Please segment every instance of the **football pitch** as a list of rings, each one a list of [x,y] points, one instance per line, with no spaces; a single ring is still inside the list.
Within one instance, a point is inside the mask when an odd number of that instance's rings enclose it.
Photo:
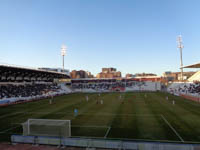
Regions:
[[[134,93],[128,92],[130,93],[107,93],[95,94],[79,93],[60,96],[53,98],[52,104],[50,104],[48,99],[27,103],[9,106],[10,107],[0,107],[0,142],[10,141],[10,135],[15,134],[22,134],[22,127],[21,123],[25,122],[28,118],[41,119],[48,119],[71,120],[71,131],[72,137],[86,137],[97,138],[120,139],[129,139],[141,141],[155,141],[184,142],[189,143],[196,142],[200,142],[200,104],[198,103],[187,100],[181,97],[174,96],[166,93],[156,92],[149,93],[141,92]],[[74,116],[74,109],[78,109],[78,115]],[[89,101],[85,100],[88,95]],[[168,100],[166,100],[166,96],[168,96]],[[173,100],[176,103],[173,105]],[[102,99],[103,104],[100,103]]]

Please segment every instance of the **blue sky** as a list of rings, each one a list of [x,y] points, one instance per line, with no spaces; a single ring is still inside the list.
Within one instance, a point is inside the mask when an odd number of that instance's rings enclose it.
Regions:
[[[90,71],[94,74],[100,72],[102,67],[115,67],[124,74],[128,73],[151,72],[159,74],[165,71],[178,71],[179,65],[179,52],[176,47],[176,39],[177,35],[182,34],[184,45],[183,53],[184,65],[195,63],[200,61],[200,47],[199,43],[200,39],[200,0],[0,0],[0,62],[33,67],[62,67],[62,59],[60,55],[60,48],[62,44],[66,44],[68,48],[65,64],[67,69],[82,69]]]

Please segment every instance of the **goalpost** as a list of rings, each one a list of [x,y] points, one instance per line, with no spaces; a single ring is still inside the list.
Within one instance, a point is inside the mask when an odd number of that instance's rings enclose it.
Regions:
[[[63,137],[70,137],[71,135],[71,121],[69,120],[63,120],[45,119],[29,119],[24,123],[22,124],[23,128],[23,134],[24,136],[28,135],[35,136],[46,136]]]

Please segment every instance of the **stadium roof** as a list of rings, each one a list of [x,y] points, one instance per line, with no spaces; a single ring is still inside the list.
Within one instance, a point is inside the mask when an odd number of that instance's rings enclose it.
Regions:
[[[6,82],[15,81],[19,82],[24,81],[30,82],[35,81],[44,81],[51,82],[55,80],[53,79],[66,79],[71,77],[65,73],[53,71],[48,71],[34,68],[22,67],[14,65],[2,64],[0,64],[0,82]]]
[[[51,71],[41,69],[30,67],[25,67],[16,65],[12,65],[3,63],[0,63],[0,67],[13,68],[23,70],[37,71],[38,72],[51,73],[55,74],[66,75],[66,74],[61,72]]]
[[[182,67],[183,68],[200,68],[200,63],[195,63],[197,64],[194,64]]]

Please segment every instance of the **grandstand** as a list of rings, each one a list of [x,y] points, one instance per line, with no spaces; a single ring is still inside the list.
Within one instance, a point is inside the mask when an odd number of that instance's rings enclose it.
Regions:
[[[200,101],[200,71],[198,71],[187,80],[189,81],[183,82],[175,82],[171,84],[168,88],[168,92],[169,92],[176,95],[185,97],[186,98],[196,101]],[[187,65],[189,66],[185,66],[182,68],[196,68],[194,69],[200,68],[200,63],[195,63],[197,64]]]
[[[106,79],[75,79],[71,80],[71,87],[74,92],[112,92],[116,91],[120,92],[137,91],[160,91],[161,89],[161,83],[157,81],[156,82],[152,81],[147,81],[146,78],[144,79],[131,78],[127,79],[126,78],[112,79],[108,79],[104,78]]]
[[[66,92],[62,88],[62,86],[58,85],[57,82],[59,79],[68,78],[70,77],[66,74],[52,71],[48,71],[39,69],[17,66],[5,64],[1,64],[0,67],[0,92],[1,90],[0,97],[0,105],[4,105],[11,104],[18,102],[23,102],[32,100],[37,99],[39,99],[51,96],[63,94]]]

